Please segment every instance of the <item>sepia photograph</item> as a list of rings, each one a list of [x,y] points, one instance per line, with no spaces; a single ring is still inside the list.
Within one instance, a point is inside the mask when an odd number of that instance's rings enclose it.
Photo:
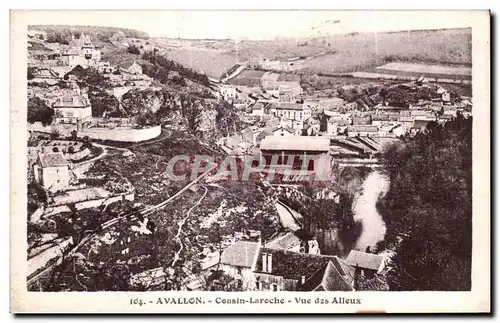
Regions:
[[[121,306],[200,304],[281,304],[298,307],[313,303],[336,305],[338,311],[351,312],[350,305],[366,304],[363,292],[414,292],[473,292],[475,276],[489,281],[489,188],[484,207],[476,210],[476,180],[489,182],[489,66],[477,72],[475,53],[489,59],[489,34],[474,39],[478,19],[489,30],[489,11],[399,11],[257,10],[141,11],[60,12],[52,11],[11,12],[11,29],[19,23],[15,37],[19,43],[16,96],[23,106],[11,106],[19,123],[11,122],[11,130],[21,134],[11,142],[17,164],[16,220],[24,232],[10,249],[19,254],[24,268],[13,272],[23,291],[39,299],[57,294],[75,296],[93,292],[124,292],[155,297],[128,298]],[[489,290],[476,290],[484,302],[478,311],[489,311]],[[477,157],[484,158],[480,174],[472,171]],[[475,156],[478,142],[487,145]],[[480,100],[474,94],[479,84],[482,88]],[[300,294],[301,299],[288,292],[324,292]],[[473,137],[473,127],[482,137]]]

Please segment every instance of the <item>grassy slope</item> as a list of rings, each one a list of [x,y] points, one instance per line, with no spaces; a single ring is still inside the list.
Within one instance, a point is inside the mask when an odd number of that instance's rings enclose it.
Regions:
[[[304,69],[313,72],[331,73],[352,71],[382,65],[386,57],[391,56],[397,60],[446,64],[471,64],[471,29],[448,29],[446,30],[437,30],[402,32],[386,33],[362,33],[351,35],[346,34],[317,38],[308,39],[306,46],[299,46],[307,40],[285,39],[269,41],[244,41],[236,43],[231,40],[199,41],[177,40],[163,40],[156,43],[161,44],[175,42],[178,48],[170,48],[169,56],[173,59],[186,64],[194,69],[201,69],[211,76],[218,76],[238,62],[242,62],[251,58],[264,57],[274,59],[280,59],[291,58],[303,55],[308,56],[335,51],[334,53],[319,56],[305,61]]]
[[[69,32],[82,32],[94,38],[98,35],[108,35],[110,36],[117,32],[122,32],[126,37],[149,38],[148,34],[145,32],[132,29],[121,28],[113,27],[89,26],[81,26],[59,25],[31,25],[27,27],[30,30],[38,30],[48,32],[60,32],[64,33]]]

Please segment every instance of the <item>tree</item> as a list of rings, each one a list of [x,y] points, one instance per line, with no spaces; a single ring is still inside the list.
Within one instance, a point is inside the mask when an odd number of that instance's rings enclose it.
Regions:
[[[78,134],[77,130],[72,130],[71,133],[71,139],[73,140],[77,140],[77,134]]]
[[[393,270],[389,271],[388,282],[392,290],[471,290],[472,229],[472,118],[465,119],[459,114],[456,119],[442,126],[435,123],[429,123],[426,132],[409,139],[401,146],[390,146],[381,154],[385,172],[391,180],[390,190],[378,205],[387,228],[385,243],[395,249],[396,254],[393,258]]]
[[[55,140],[56,139],[60,136],[60,134],[58,130],[54,129],[50,134],[50,136],[51,140]]]
[[[97,117],[102,117],[105,113],[114,112],[119,112],[118,107],[119,107],[119,103],[118,99],[101,88],[97,86],[89,86],[88,94],[92,109],[92,116]]]
[[[27,118],[29,123],[33,123],[39,121],[45,126],[51,124],[53,119],[54,114],[54,110],[50,108],[45,102],[45,101],[38,97],[33,97],[28,100],[28,111]]]

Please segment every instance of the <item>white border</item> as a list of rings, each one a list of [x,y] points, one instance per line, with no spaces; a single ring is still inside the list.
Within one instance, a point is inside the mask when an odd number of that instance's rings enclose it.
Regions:
[[[489,28],[482,20],[473,25],[473,77],[474,81],[473,90],[474,105],[481,108],[474,108],[474,184],[474,229],[473,288],[474,292],[489,290],[489,192],[489,137],[489,50],[481,49],[485,39],[489,39]],[[11,253],[11,262],[13,278],[16,283],[11,286],[14,291],[14,309],[29,311],[25,306],[36,305],[37,310],[49,311],[60,310],[67,306],[66,310],[79,312],[104,310],[115,312],[130,312],[130,307],[124,309],[123,302],[124,293],[93,293],[89,295],[73,295],[76,293],[58,293],[54,295],[22,292],[19,283],[25,282],[25,275],[20,270],[25,264],[25,247],[23,253],[18,249]],[[411,293],[384,293],[372,292],[362,296],[372,309],[384,309],[389,312],[398,312],[405,309],[417,312],[438,308],[451,311],[458,310],[467,311],[484,305],[485,300],[466,293],[415,292]],[[11,132],[17,134],[11,136],[11,147],[25,147],[26,135],[23,113],[26,104],[25,73],[26,48],[25,43],[25,29],[16,29],[11,40],[11,57],[13,63],[11,73],[12,79]],[[26,189],[23,181],[11,181],[11,188],[11,244],[22,245],[26,244],[25,221],[25,205]],[[23,149],[20,153],[13,153],[11,157],[12,175],[19,171],[25,173],[25,155]],[[307,310],[324,312],[329,310],[312,306]],[[162,308],[140,310],[147,313],[166,310]],[[259,311],[276,311],[276,307],[261,307]],[[234,310],[247,313],[248,308],[243,307]],[[210,311],[210,308],[200,307],[195,310]],[[181,311],[194,312],[192,307]],[[353,297],[359,297],[360,293],[355,293]],[[191,297],[194,293],[190,292],[186,296]],[[288,308],[287,311],[293,312],[294,308]],[[167,311],[176,310],[170,307]],[[343,293],[337,296],[347,296]],[[153,294],[146,294],[154,298]],[[481,215],[479,220],[477,214]],[[283,312],[282,308],[277,310]],[[162,297],[167,293],[163,292]]]

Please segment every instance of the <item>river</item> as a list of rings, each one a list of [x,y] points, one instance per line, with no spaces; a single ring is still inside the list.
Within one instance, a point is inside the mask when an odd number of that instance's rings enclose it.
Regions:
[[[376,244],[384,239],[386,231],[386,226],[381,216],[376,207],[378,199],[382,197],[388,192],[390,183],[389,179],[384,175],[377,171],[374,171],[368,175],[362,185],[361,190],[355,198],[353,205],[354,221],[361,223],[362,229],[361,234],[356,242],[354,248],[361,251],[365,251],[368,246],[373,249],[376,245]]]

